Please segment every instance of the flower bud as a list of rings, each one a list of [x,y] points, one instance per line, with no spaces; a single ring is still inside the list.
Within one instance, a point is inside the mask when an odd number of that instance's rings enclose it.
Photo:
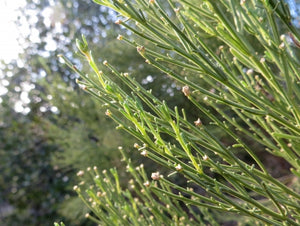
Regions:
[[[119,19],[116,21],[115,20],[115,24],[119,25],[123,22]]]
[[[123,38],[123,36],[122,35],[118,35],[117,39],[120,40],[124,39]]]
[[[182,167],[179,163],[175,168],[176,170],[180,172],[181,171],[184,169]]]
[[[112,114],[110,110],[108,108],[105,113],[105,115],[110,117]]]
[[[148,154],[147,150],[143,150],[141,153],[142,156],[147,157],[148,155]]]
[[[149,187],[150,185],[150,183],[151,182],[147,181],[143,184],[145,187]]]
[[[180,10],[180,8],[175,8],[174,11],[176,13],[178,13]]]
[[[84,175],[84,171],[80,170],[77,174],[78,177],[79,175],[79,177]]]
[[[154,180],[158,180],[162,177],[161,176],[159,172],[155,172],[151,174],[151,178]]]
[[[252,69],[248,69],[246,72],[247,75],[249,76],[253,74],[254,72],[254,70]]]
[[[138,45],[137,50],[142,56],[145,52],[145,47],[143,46],[139,46]]]
[[[279,49],[284,49],[285,45],[283,41],[279,46]]]
[[[199,117],[196,121],[194,121],[195,126],[202,126],[202,123]]]
[[[79,188],[76,184],[73,188],[73,190],[78,191],[79,189]]]
[[[84,55],[87,54],[88,50],[88,47],[85,43],[78,39],[76,39],[76,44],[77,48],[81,51],[80,52],[84,54]]]
[[[185,96],[190,96],[190,92],[191,94],[189,86],[183,86],[182,88],[182,92],[183,92]]]

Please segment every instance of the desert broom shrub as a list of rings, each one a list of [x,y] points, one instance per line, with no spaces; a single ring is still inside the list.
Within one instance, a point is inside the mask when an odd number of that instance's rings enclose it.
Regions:
[[[157,68],[182,85],[182,95],[201,112],[192,122],[187,117],[190,113],[176,107],[171,109],[168,103],[154,96],[134,79],[134,75],[117,71],[114,66],[104,61],[102,67],[95,62],[85,38],[76,41],[79,51],[88,61],[94,73],[86,74],[62,56],[68,66],[82,77],[77,82],[83,89],[101,102],[107,109],[105,114],[118,124],[117,129],[123,129],[141,142],[134,145],[142,155],[173,171],[170,175],[160,175],[158,171],[152,174],[152,183],[148,178],[141,167],[135,171],[129,164],[128,169],[134,179],[133,190],[123,190],[119,187],[117,173],[112,169],[110,175],[89,171],[95,183],[94,187],[85,189],[79,185],[74,188],[92,211],[89,217],[101,224],[112,225],[125,224],[143,225],[142,223],[154,225],[164,222],[168,225],[193,224],[206,223],[217,224],[207,211],[227,212],[245,217],[259,224],[278,225],[299,225],[300,215],[300,196],[298,187],[300,172],[300,85],[299,58],[300,34],[292,24],[288,6],[285,2],[276,0],[219,0],[170,0],[166,1],[152,0],[94,0],[94,2],[111,8],[119,13],[120,17],[116,22],[130,31],[124,35],[119,35],[118,39],[135,47],[140,55],[145,58],[145,62]],[[269,159],[262,159],[262,153],[277,157],[289,164],[290,168],[285,178],[276,178],[266,166]],[[176,174],[187,180],[188,188],[176,184],[172,179]],[[112,76],[116,77],[132,91],[125,91],[112,80]],[[212,41],[220,44],[218,48],[208,44]],[[248,156],[247,161],[239,157],[241,153]],[[193,188],[201,187],[205,193]],[[100,68],[108,68],[110,72],[105,71]]]
[[[87,217],[100,224],[115,225],[187,225],[195,223],[206,223],[210,222],[212,225],[216,223],[207,209],[193,204],[197,198],[197,193],[193,192],[193,188],[184,189],[171,183],[167,180],[158,172],[153,172],[151,177],[154,182],[150,182],[146,174],[143,163],[135,168],[126,156],[121,146],[119,148],[127,165],[128,177],[128,186],[125,190],[120,185],[118,173],[114,167],[108,171],[104,170],[100,173],[97,167],[87,168],[86,172],[80,170],[77,174],[81,180],[80,185],[74,186],[74,190],[78,192],[79,196],[92,211],[95,214],[86,214]],[[172,191],[177,188],[180,196],[178,200],[172,198],[173,194]],[[93,181],[93,183],[86,184],[85,181],[89,176]],[[180,202],[188,201],[191,204],[185,207]],[[161,190],[162,190],[170,195],[162,195]],[[88,173],[88,177],[83,176]],[[188,194],[189,198],[186,197]]]

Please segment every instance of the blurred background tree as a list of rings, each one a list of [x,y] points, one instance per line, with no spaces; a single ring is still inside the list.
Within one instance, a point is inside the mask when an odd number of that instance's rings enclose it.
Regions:
[[[172,104],[185,109],[190,107],[181,93],[177,84],[169,80],[166,75],[145,64],[143,59],[139,56],[133,48],[122,44],[116,40],[117,34],[126,32],[114,23],[117,18],[114,12],[95,4],[90,0],[26,0],[24,6],[18,10],[18,16],[15,21],[20,33],[18,41],[23,49],[18,58],[8,62],[3,60],[0,64],[0,104],[0,171],[2,176],[0,180],[0,222],[4,225],[50,225],[56,220],[63,220],[66,224],[77,225],[85,225],[89,224],[82,217],[86,210],[72,190],[77,170],[96,165],[100,170],[114,166],[118,168],[121,163],[117,145],[132,147],[134,140],[114,129],[114,124],[104,116],[105,108],[101,108],[98,102],[84,94],[75,84],[76,75],[57,61],[57,54],[63,54],[82,67],[88,67],[80,64],[73,55],[75,48],[75,39],[84,34],[94,51],[94,55],[99,63],[106,59],[121,71],[132,73],[147,89],[151,88],[155,96],[165,100],[172,98]],[[297,19],[298,13],[296,1],[290,1],[293,15]],[[189,117],[196,118],[197,112],[191,111]],[[208,39],[209,44],[217,44]],[[135,153],[130,153],[132,158]]]
[[[75,83],[76,76],[58,61],[57,55],[62,53],[71,58],[75,49],[74,40],[84,33],[95,51],[97,60],[100,64],[105,58],[124,71],[137,75],[136,79],[152,89],[155,94],[163,99],[178,95],[176,105],[184,105],[185,101],[180,92],[174,92],[180,89],[177,85],[169,80],[167,76],[151,67],[144,64],[144,60],[137,54],[135,49],[123,45],[116,39],[119,33],[124,32],[114,23],[117,18],[113,12],[88,0],[61,0],[57,1],[39,0],[27,0],[25,6],[18,11],[18,17],[15,21],[20,32],[18,40],[23,50],[15,60],[1,62],[1,73],[0,144],[0,170],[2,176],[0,180],[0,220],[5,225],[50,225],[56,220],[63,220],[66,224],[79,225],[88,225],[82,217],[86,211],[72,189],[77,171],[95,165],[100,169],[110,168],[113,164],[117,169],[120,164],[120,155],[117,149],[118,145],[133,147],[134,140],[116,130],[114,125],[106,118],[104,113],[105,109],[99,111],[99,103],[82,92]]]

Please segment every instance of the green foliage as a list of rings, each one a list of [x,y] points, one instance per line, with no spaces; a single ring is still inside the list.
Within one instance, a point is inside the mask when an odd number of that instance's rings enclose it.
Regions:
[[[93,180],[93,184],[88,183],[85,187],[85,180],[80,181],[81,187],[74,186],[74,189],[89,208],[96,214],[95,216],[87,214],[86,217],[89,218],[99,224],[103,223],[117,225],[185,225],[190,224],[205,225],[209,222],[212,225],[217,225],[209,212],[206,208],[200,208],[193,205],[194,193],[192,187],[187,192],[182,190],[179,186],[175,187],[157,173],[153,173],[151,177],[155,179],[155,182],[149,182],[143,164],[137,167],[133,166],[130,160],[126,157],[122,148],[119,148],[127,165],[127,171],[128,187],[123,189],[119,182],[119,176],[117,171],[114,167],[108,173],[105,169],[101,174],[97,167],[87,168],[87,172],[81,171],[77,174],[82,179],[86,178],[86,172]],[[177,201],[172,199],[171,191],[179,187],[179,192],[181,199]],[[181,202],[189,202],[190,205],[185,209]],[[171,195],[161,196],[161,190]],[[151,185],[156,189],[149,190]],[[82,192],[83,188],[86,192]],[[97,220],[98,217],[101,221]]]
[[[106,15],[114,16],[104,7],[86,4],[90,1],[35,1],[27,0],[26,6],[19,11],[20,18],[16,19],[22,31],[30,30],[19,37],[24,49],[19,58],[9,63],[0,62],[0,80],[6,82],[7,93],[0,97],[0,153],[1,159],[0,170],[2,174],[0,182],[1,193],[0,206],[0,222],[5,225],[49,225],[55,220],[64,220],[65,224],[86,225],[81,213],[87,210],[77,201],[81,201],[72,190],[74,172],[91,165],[107,167],[110,161],[117,166],[119,158],[110,146],[120,144],[121,135],[106,123],[107,118],[98,116],[97,110],[100,104],[93,100],[87,98],[83,99],[76,91],[73,74],[59,63],[56,56],[59,50],[72,57],[71,49],[76,47],[71,41],[77,33],[83,32],[89,41],[95,40],[95,34],[102,40],[101,46],[97,41],[97,48],[103,48],[116,33],[118,27]],[[106,26],[115,27],[115,31],[106,30]],[[80,107],[87,111],[76,111]],[[51,47],[49,43],[55,46],[55,50]],[[110,136],[116,139],[110,141]],[[93,38],[88,34],[93,34]]]
[[[1,64],[0,78],[7,82],[7,93],[1,97],[2,102],[0,108],[3,113],[0,118],[1,142],[0,146],[1,160],[1,170],[4,179],[0,181],[1,195],[0,206],[8,206],[11,211],[6,214],[1,214],[0,221],[9,224],[48,224],[54,220],[63,220],[67,224],[87,225],[82,213],[87,209],[80,204],[80,200],[72,190],[75,178],[73,173],[95,164],[99,168],[108,168],[113,164],[117,169],[120,164],[118,152],[113,149],[119,145],[130,145],[134,140],[120,131],[115,131],[113,123],[103,114],[99,113],[100,104],[95,100],[82,96],[74,82],[75,77],[70,70],[59,63],[56,56],[60,50],[69,57],[76,58],[70,51],[76,45],[70,41],[81,32],[85,34],[90,45],[95,51],[94,58],[96,62],[102,61],[104,55],[109,55],[108,59],[118,65],[118,69],[137,74],[136,79],[149,88],[154,83],[153,93],[165,99],[171,98],[169,94],[163,91],[167,89],[174,94],[179,87],[165,75],[149,65],[145,66],[143,58],[133,49],[120,43],[114,38],[121,30],[118,25],[113,23],[115,14],[103,7],[91,4],[87,1],[75,1],[65,0],[52,2],[27,0],[27,6],[20,11],[20,19],[16,22],[26,21],[30,23],[19,26],[28,26],[30,32],[20,39],[24,46],[24,53],[20,54],[20,58],[7,64]],[[55,43],[56,49],[50,52],[47,43]],[[176,104],[182,103],[184,99],[181,95],[177,95]],[[133,159],[138,159],[137,154],[133,152],[129,156]],[[51,13],[51,24],[47,23],[49,15],[44,12]],[[40,31],[38,37],[32,37],[36,30]],[[79,66],[88,70],[85,62]],[[46,194],[47,198],[43,198],[42,194]]]
[[[85,74],[64,57],[66,64],[81,76],[81,80],[77,82],[83,89],[108,107],[106,115],[110,117],[125,131],[138,139],[143,145],[135,145],[141,154],[173,172],[167,177],[154,176],[159,174],[152,174],[152,179],[160,181],[160,188],[155,181],[148,188],[146,175],[134,176],[135,183],[139,183],[139,189],[150,189],[151,200],[167,200],[174,205],[174,213],[169,212],[170,218],[176,215],[176,201],[183,201],[188,214],[192,214],[189,208],[190,203],[197,208],[207,207],[212,211],[220,212],[225,211],[234,215],[242,215],[251,220],[270,225],[298,225],[300,216],[299,207],[300,198],[298,189],[300,170],[299,152],[300,120],[299,64],[297,47],[300,35],[292,25],[287,5],[281,1],[270,1],[194,0],[168,1],[168,6],[164,1],[153,0],[147,1],[143,0],[129,1],[106,0],[95,2],[112,8],[126,19],[116,21],[141,39],[132,40],[123,35],[117,38],[134,46],[147,63],[155,67],[175,80],[181,85],[183,94],[200,114],[192,120],[187,116],[194,113],[187,110],[169,106],[171,100],[162,101],[135,80],[131,73],[121,73],[107,61],[103,62],[105,70],[94,61],[86,43],[80,42],[79,47],[94,73]],[[96,191],[86,190],[93,204],[88,203],[79,186],[75,188],[93,211],[95,220],[108,225],[121,221],[127,224],[138,224],[133,216],[138,213],[149,223],[149,212],[127,210],[126,205],[134,205],[132,201],[124,202],[124,194],[134,197],[136,192],[120,192],[112,204],[108,199],[96,197]],[[268,167],[268,162],[273,156],[290,167],[282,178],[276,177]],[[171,175],[177,174],[186,179],[187,187],[173,183]],[[92,174],[100,192],[109,192],[101,186],[105,179],[99,179],[99,174]],[[223,44],[218,48],[207,45],[203,40],[205,36]],[[116,215],[118,208],[125,209],[121,216]],[[113,76],[122,81],[122,88],[117,84]],[[109,189],[115,187],[118,191],[118,182],[114,182]],[[147,207],[149,200],[145,201],[141,205]],[[198,192],[201,187],[205,192]],[[241,158],[241,153],[247,157]]]
[[[66,225],[62,222],[58,223],[54,223],[54,226],[64,226]]]
[[[55,147],[47,142],[45,134],[39,125],[40,122],[38,118],[31,119],[26,118],[19,114],[8,108],[3,108],[0,112],[1,117],[0,126],[0,165],[1,177],[0,181],[1,213],[1,224],[6,225],[33,225],[46,224],[47,218],[51,217],[55,218],[57,204],[62,201],[67,193],[65,177],[60,170],[51,166],[51,155]]]

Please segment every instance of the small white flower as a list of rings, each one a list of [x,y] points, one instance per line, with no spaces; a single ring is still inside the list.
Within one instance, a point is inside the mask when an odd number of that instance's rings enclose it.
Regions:
[[[84,175],[84,171],[82,170],[80,170],[77,174],[77,176],[83,176]]]
[[[151,178],[154,180],[158,180],[162,177],[161,176],[159,172],[155,172],[151,174]]]
[[[202,122],[199,117],[196,121],[194,121],[195,126],[202,126]]]
[[[190,93],[190,89],[189,86],[183,86],[182,88],[182,92],[183,92],[185,96],[189,96],[191,92]]]
[[[174,168],[178,171],[182,171],[183,169],[181,165],[179,164]]]

